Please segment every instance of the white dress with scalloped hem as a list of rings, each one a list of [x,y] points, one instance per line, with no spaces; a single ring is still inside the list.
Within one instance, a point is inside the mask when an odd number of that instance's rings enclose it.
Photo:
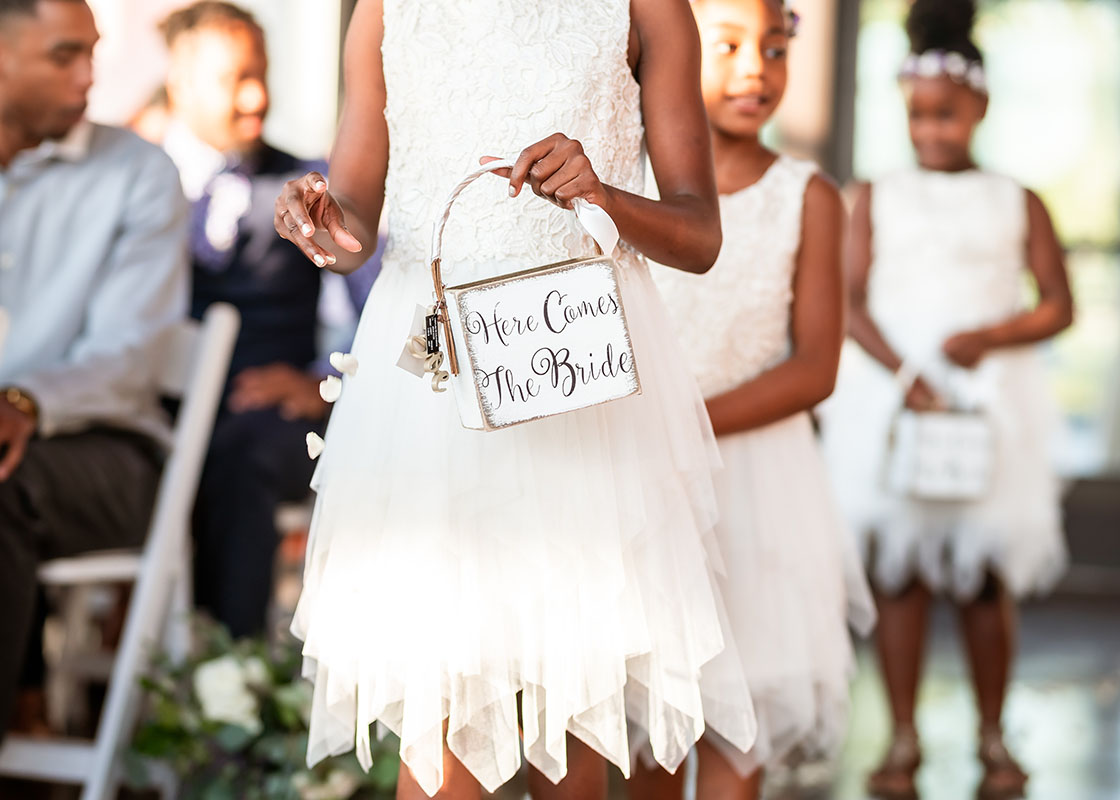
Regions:
[[[401,756],[429,795],[441,785],[444,724],[449,748],[489,791],[511,778],[521,765],[520,701],[525,758],[555,782],[566,773],[566,734],[571,733],[628,771],[628,712],[653,731],[654,754],[665,767],[675,768],[708,725],[746,750],[755,732],[748,692],[729,637],[712,569],[719,561],[710,534],[718,513],[711,474],[719,459],[701,398],[671,331],[644,259],[625,246],[618,252],[620,282],[643,389],[642,395],[490,433],[462,429],[452,398],[396,366],[417,306],[432,301],[427,248],[432,225],[450,189],[486,155],[507,156],[558,130],[580,141],[603,182],[641,193],[644,174],[640,93],[627,64],[629,2],[486,0],[427,2],[385,0],[383,51],[390,147],[386,194],[389,237],[381,274],[366,304],[353,347],[358,373],[345,377],[313,482],[317,493],[305,577],[292,631],[305,642],[306,674],[315,682],[308,761],[353,749],[368,763],[371,723],[378,722],[401,736]],[[463,193],[446,229],[443,266],[450,284],[594,252],[572,214],[531,195],[511,200],[502,179],[485,177]],[[704,715],[705,698],[722,697],[726,713]]]
[[[824,462],[807,411],[762,427],[718,438],[725,469],[715,479],[722,517],[715,528],[725,565],[720,584],[757,714],[759,732],[754,748],[745,754],[717,735],[710,739],[744,778],[760,767],[773,767],[794,753],[803,758],[835,755],[847,731],[849,682],[855,664],[848,623],[866,634],[874,624],[875,610],[854,542],[834,501]],[[725,243],[711,272],[698,276],[655,266],[654,274],[705,397],[719,396],[788,359],[795,265],[801,237],[804,196],[817,165],[781,155],[755,184],[719,198]]]
[[[870,312],[888,342],[954,404],[986,411],[994,426],[996,445],[993,483],[983,499],[966,503],[923,502],[889,492],[884,480],[892,420],[904,401],[889,372],[850,342],[842,360],[837,390],[824,409],[825,449],[839,498],[861,541],[873,582],[885,592],[898,592],[915,579],[962,602],[976,596],[990,570],[1016,597],[1049,590],[1064,573],[1067,557],[1060,517],[1059,485],[1051,463],[1051,447],[1058,420],[1038,347],[1026,346],[991,352],[973,371],[955,367],[942,355],[942,344],[951,335],[1001,322],[1026,308],[1027,201],[1024,189],[1010,178],[978,170],[948,173],[912,169],[890,175],[872,185],[873,260],[868,287]]]

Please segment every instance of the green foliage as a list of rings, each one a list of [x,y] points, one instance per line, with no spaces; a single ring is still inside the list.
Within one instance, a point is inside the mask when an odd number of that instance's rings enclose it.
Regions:
[[[138,788],[152,785],[151,765],[163,763],[180,778],[183,800],[386,800],[394,795],[399,765],[399,744],[393,736],[375,745],[373,767],[364,773],[353,754],[327,759],[308,770],[305,762],[312,695],[310,685],[300,677],[301,653],[295,639],[274,647],[260,639],[233,640],[225,629],[203,618],[194,620],[194,651],[180,663],[161,657],[140,682],[145,699],[145,713],[124,763],[127,782]]]

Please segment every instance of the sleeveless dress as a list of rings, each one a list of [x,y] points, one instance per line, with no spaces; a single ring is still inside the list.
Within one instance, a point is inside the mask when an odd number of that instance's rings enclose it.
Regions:
[[[867,633],[876,616],[853,540],[841,522],[807,411],[763,427],[718,438],[725,466],[716,483],[722,516],[715,530],[726,567],[720,583],[758,717],[759,732],[755,747],[746,755],[717,736],[711,738],[744,778],[759,767],[774,766],[795,751],[802,756],[832,755],[839,747],[847,730],[848,680],[855,666],[847,622]],[[701,276],[658,267],[654,274],[705,397],[719,396],[781,363],[790,355],[792,284],[801,234],[805,190],[817,165],[781,155],[755,184],[719,198],[725,241],[713,270]]]
[[[904,401],[889,372],[850,342],[843,357],[837,390],[825,409],[825,449],[839,498],[862,541],[874,584],[887,592],[899,591],[915,578],[961,602],[976,596],[991,569],[1015,596],[1048,590],[1061,576],[1067,559],[1060,518],[1058,481],[1051,467],[1049,447],[1058,421],[1037,347],[1027,346],[993,351],[972,371],[953,366],[941,353],[942,344],[950,335],[1007,320],[1027,307],[1027,202],[1024,189],[1010,178],[978,170],[950,174],[916,169],[893,174],[872,187],[873,260],[867,289],[870,312],[888,342],[954,404],[988,411],[995,430],[995,475],[986,497],[969,503],[920,502],[887,491],[884,478],[890,427]]]
[[[627,711],[650,728],[658,761],[673,770],[704,731],[704,696],[721,698],[727,714],[706,720],[745,751],[754,737],[748,691],[726,636],[710,532],[717,515],[711,472],[719,460],[702,400],[668,327],[665,312],[643,259],[625,244],[617,253],[622,293],[643,387],[642,395],[489,433],[462,429],[452,397],[397,367],[417,305],[432,302],[428,246],[433,224],[451,188],[486,155],[512,156],[557,130],[581,141],[602,182],[640,194],[645,176],[640,92],[628,66],[629,0],[462,0],[435,2],[385,0],[383,46],[390,152],[386,189],[388,240],[381,274],[363,312],[353,347],[359,370],[345,378],[312,484],[317,494],[302,592],[292,630],[304,642],[305,674],[315,682],[308,761],[353,749],[368,766],[371,723],[378,721],[401,737],[401,756],[429,795],[441,785],[444,722],[449,748],[489,791],[515,775],[521,763],[521,724],[526,759],[555,782],[566,773],[565,733],[570,732],[628,772]],[[572,214],[528,192],[511,201],[505,180],[486,177],[461,195],[446,230],[443,263],[447,283],[454,284],[595,252]],[[718,673],[699,681],[705,663]]]

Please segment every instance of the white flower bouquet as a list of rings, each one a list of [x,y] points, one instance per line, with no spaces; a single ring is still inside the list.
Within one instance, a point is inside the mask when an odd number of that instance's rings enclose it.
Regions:
[[[396,739],[386,739],[374,753],[374,767],[366,774],[352,754],[325,760],[309,771],[305,759],[312,687],[299,676],[301,659],[297,641],[273,648],[262,640],[233,640],[221,627],[200,618],[194,623],[196,651],[180,664],[160,659],[142,682],[147,706],[126,761],[129,781],[135,788],[150,785],[149,768],[153,761],[167,764],[181,781],[183,800],[384,800],[394,795],[399,763]]]

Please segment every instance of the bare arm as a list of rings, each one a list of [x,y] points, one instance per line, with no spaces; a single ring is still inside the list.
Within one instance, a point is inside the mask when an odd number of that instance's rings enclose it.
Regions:
[[[864,184],[860,188],[852,214],[851,233],[846,250],[846,280],[849,305],[848,332],[858,344],[889,371],[896,372],[902,364],[902,360],[885,339],[870,314],[867,303],[867,290],[872,261],[871,184]]]
[[[815,175],[807,188],[803,212],[801,241],[795,265],[791,327],[792,353],[786,361],[728,392],[708,399],[707,406],[715,434],[722,435],[759,427],[811,408],[831,394],[835,382],[843,336],[843,307],[842,254],[845,214],[838,191],[827,179]]]
[[[1045,206],[1033,192],[1027,191],[1028,228],[1027,253],[1028,267],[1036,280],[1040,298],[1035,307],[996,325],[955,335],[946,341],[943,347],[945,353],[953,362],[965,367],[974,367],[987,352],[998,349],[1019,346],[1046,340],[1070,325],[1073,319],[1073,301],[1062,251]]]
[[[870,183],[860,187],[853,211],[849,237],[845,254],[848,307],[848,333],[865,351],[892,373],[897,373],[904,361],[886,340],[870,313],[867,302],[867,291],[873,257],[871,208],[872,190]],[[926,381],[918,377],[906,397],[906,405],[913,410],[926,410],[944,405]]]
[[[383,27],[382,0],[359,0],[346,37],[344,61],[345,99],[331,159],[331,176],[329,193],[322,175],[312,173],[286,184],[276,204],[276,227],[281,236],[296,243],[312,261],[340,273],[349,273],[361,266],[376,245],[378,224],[383,204],[388,163],[388,131],[385,117],[386,93],[381,54]]]
[[[704,273],[717,258],[721,242],[718,205],[707,120],[699,85],[700,46],[698,33],[687,0],[632,0],[631,58],[641,90],[641,103],[649,156],[661,197],[658,202],[601,183],[578,142],[558,133],[525,149],[507,174],[515,196],[526,182],[538,194],[569,208],[572,198],[581,197],[606,209],[618,226],[621,237],[653,260],[691,272]]]

